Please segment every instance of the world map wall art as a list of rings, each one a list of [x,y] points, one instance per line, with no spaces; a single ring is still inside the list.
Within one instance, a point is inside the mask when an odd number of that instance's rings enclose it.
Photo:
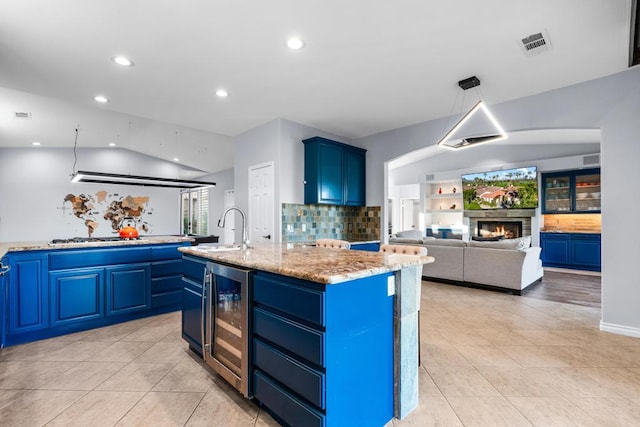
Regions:
[[[67,194],[63,200],[63,206],[60,208],[64,215],[69,215],[72,219],[82,221],[88,237],[92,237],[96,231],[103,235],[117,233],[121,226],[122,222],[125,218],[131,218],[136,224],[136,229],[148,235],[152,230],[152,226],[147,217],[153,214],[153,208],[149,207],[150,196],[143,196],[121,195],[117,193],[110,193],[103,190],[92,194]]]

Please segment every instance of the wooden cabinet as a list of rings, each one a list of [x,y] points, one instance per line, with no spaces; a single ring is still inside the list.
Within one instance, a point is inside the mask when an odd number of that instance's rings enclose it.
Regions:
[[[8,288],[8,335],[20,334],[48,328],[49,324],[48,303],[49,290],[47,284],[47,254],[40,252],[25,252],[21,253],[13,253],[6,255],[11,269],[9,273]]]
[[[542,249],[541,256],[543,266],[595,271],[601,271],[601,238],[600,234],[590,233],[543,233],[540,233],[540,240]]]
[[[182,259],[182,337],[189,345],[191,349],[202,357],[202,352],[203,316],[202,312],[203,304],[203,285],[206,267],[206,260],[201,258],[184,255]]]
[[[600,168],[548,173],[542,174],[542,213],[599,213],[601,209],[601,201]]]
[[[253,396],[289,425],[319,426],[346,425],[385,425],[393,416],[393,297],[387,294],[388,273],[340,284],[324,285],[259,271],[254,275],[252,322],[253,378]]]
[[[51,326],[57,326],[104,317],[104,268],[85,268],[74,270],[66,270],[49,273],[49,283]]]
[[[365,206],[365,183],[366,177],[365,158],[366,150],[320,137],[314,137],[302,141],[305,145],[305,183],[304,200],[305,204],[326,204],[356,206]]]

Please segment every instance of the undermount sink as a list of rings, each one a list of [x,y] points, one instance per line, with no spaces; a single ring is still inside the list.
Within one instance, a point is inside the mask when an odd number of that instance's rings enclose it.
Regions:
[[[238,245],[215,244],[201,244],[193,248],[200,251],[209,252],[229,251],[234,250],[240,250],[242,246]]]

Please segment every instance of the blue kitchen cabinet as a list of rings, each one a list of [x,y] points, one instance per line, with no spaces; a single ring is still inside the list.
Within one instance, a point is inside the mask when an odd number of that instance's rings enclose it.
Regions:
[[[177,250],[190,242],[168,244],[62,249],[34,251],[10,252],[5,258],[12,269],[5,278],[6,298],[5,316],[8,324],[5,330],[5,345],[12,345],[131,320],[146,316],[182,309],[181,253]]]
[[[365,206],[366,186],[365,187],[366,173],[365,150],[353,147],[344,148],[343,156],[344,160],[344,204],[348,206]]]
[[[353,242],[352,241],[350,249],[353,250],[358,250],[369,251],[378,252],[380,249],[380,243],[378,242],[367,242],[363,243]]]
[[[87,268],[85,269],[58,271],[49,274],[49,287],[51,322],[52,327],[59,326],[74,322],[80,322],[104,317],[104,268]]]
[[[540,233],[541,249],[542,247],[541,257],[543,266],[593,271],[601,271],[601,235],[593,233],[546,233],[544,232]]]
[[[36,252],[23,252],[6,254],[10,268],[8,284],[9,289],[8,296],[8,331],[9,335],[41,330],[49,327],[47,271],[48,261],[46,253]]]
[[[3,348],[5,344],[6,328],[6,317],[7,311],[6,307],[7,303],[7,290],[5,277],[8,272],[8,267],[3,264],[6,260],[2,258],[0,265],[0,348]]]
[[[601,271],[601,234],[576,234],[578,233],[572,235],[571,243],[572,263],[573,265],[580,269],[595,271]]]
[[[572,170],[568,171],[545,173],[542,174],[542,213],[547,214],[570,213],[600,213],[601,209],[601,199],[600,168],[591,168],[593,169]]]
[[[146,263],[140,263],[106,267],[105,269],[106,283],[106,314],[109,316],[149,309],[151,304],[150,264]]]
[[[391,274],[378,275],[339,284],[325,285],[264,272],[258,270],[254,276],[251,344],[253,369],[252,386],[254,397],[278,419],[287,425],[319,426],[350,425],[385,425],[394,415],[393,297],[387,294],[387,279]]]
[[[305,204],[326,204],[356,206],[365,206],[366,157],[366,150],[320,137],[314,137],[302,141],[305,145],[305,187],[304,196]]]
[[[171,244],[151,247],[151,308],[168,307],[172,307],[179,310],[182,306],[182,254],[176,249],[182,245]]]
[[[205,259],[184,255],[182,261],[182,283],[183,287],[182,294],[182,338],[185,339],[193,351],[202,356],[203,312],[203,285],[207,261]]]

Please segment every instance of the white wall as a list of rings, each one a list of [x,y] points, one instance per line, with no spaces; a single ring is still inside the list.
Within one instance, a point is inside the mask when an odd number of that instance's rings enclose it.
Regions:
[[[603,255],[602,280],[603,294],[602,317],[604,326],[611,329],[618,326],[620,331],[640,337],[640,288],[637,284],[640,273],[640,265],[637,261],[640,250],[637,245],[629,244],[629,228],[623,224],[636,223],[633,213],[640,212],[640,198],[632,195],[624,196],[624,190],[631,191],[640,153],[638,139],[640,135],[640,66],[615,75],[492,106],[492,111],[507,132],[534,129],[602,128],[601,150]],[[385,163],[403,154],[437,142],[447,122],[445,118],[362,138],[358,142],[368,149],[367,178],[367,199],[369,204],[381,204],[385,197]]]
[[[83,183],[71,183],[70,178],[73,168],[74,157],[72,149],[20,148],[0,148],[0,242],[23,241],[39,241],[78,236],[85,237],[89,234],[83,220],[72,215],[69,202],[63,203],[67,194],[87,194],[94,195],[97,191],[106,190],[111,194],[138,196],[149,196],[148,211],[142,216],[151,226],[150,235],[176,234],[180,232],[179,209],[179,189]],[[122,149],[77,149],[78,159],[75,169],[174,178],[178,172],[175,164]],[[93,236],[106,236],[115,235],[110,224],[98,214],[92,217],[100,223]],[[99,213],[103,207],[98,207]]]
[[[234,169],[229,169],[199,178],[200,180],[204,181],[215,182],[216,186],[209,189],[209,234],[220,236],[221,243],[224,233],[223,229],[217,227],[218,219],[219,219],[224,210],[224,196],[226,191],[234,189]]]
[[[244,210],[248,212],[248,167],[255,165],[274,161],[274,235],[276,243],[281,240],[282,232],[282,214],[281,207],[282,203],[304,203],[304,147],[301,140],[315,136],[320,136],[349,144],[349,140],[320,130],[283,119],[276,119],[255,128],[236,137],[235,172],[235,190],[236,204]],[[251,218],[246,219],[250,222]]]

